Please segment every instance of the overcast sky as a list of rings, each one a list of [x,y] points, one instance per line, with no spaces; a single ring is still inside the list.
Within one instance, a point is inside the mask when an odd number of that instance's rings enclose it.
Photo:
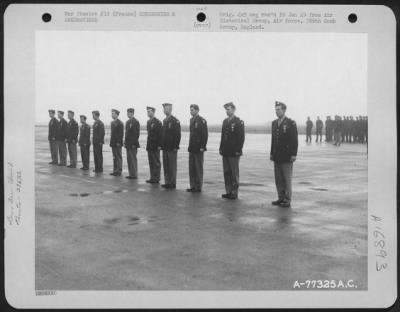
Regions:
[[[147,121],[145,106],[156,106],[158,117],[163,117],[161,104],[165,102],[173,103],[175,116],[180,119],[182,124],[187,124],[189,119],[189,105],[196,102],[201,108],[200,114],[206,118],[209,124],[220,124],[226,115],[222,105],[231,100],[237,105],[237,114],[248,125],[265,123],[274,119],[274,100],[280,100],[288,105],[287,115],[302,124],[309,114],[314,120],[318,114],[324,119],[327,114],[353,115],[366,114],[367,97],[367,36],[363,34],[313,33],[239,33],[115,32],[40,31],[36,33],[36,122],[48,122],[48,109],[74,110],[77,115],[85,114],[91,119],[91,110],[100,110],[102,121],[109,122],[112,108],[120,109],[122,121],[126,119],[126,107],[136,108],[136,116],[143,124]]]

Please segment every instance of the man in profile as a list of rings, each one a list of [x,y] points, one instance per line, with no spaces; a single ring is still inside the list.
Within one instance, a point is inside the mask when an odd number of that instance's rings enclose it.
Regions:
[[[127,152],[127,157],[128,169],[129,175],[125,177],[128,179],[137,179],[137,150],[140,146],[139,143],[140,129],[140,125],[138,120],[134,116],[134,108],[128,108],[127,111],[128,121],[126,121],[125,130],[125,140],[124,144]]]
[[[57,137],[58,125],[58,121],[56,117],[55,116],[55,110],[52,109],[48,110],[48,111],[50,119],[48,126],[48,138],[51,156],[52,161],[48,164],[57,165],[58,163],[58,150],[56,138]]]
[[[102,173],[103,171],[103,148],[105,132],[104,123],[99,119],[100,115],[99,111],[94,111],[93,110],[92,115],[94,121],[93,126],[93,135],[92,139],[94,159],[95,168],[92,172],[98,173]]]
[[[150,179],[145,181],[147,183],[154,184],[158,184],[160,180],[161,163],[160,160],[161,140],[162,132],[162,124],[160,120],[155,117],[155,107],[147,107],[147,113],[148,117],[147,126],[147,140],[146,149],[148,154],[148,158],[150,173]]]
[[[205,119],[199,115],[199,106],[193,103],[190,107],[190,114],[193,116],[190,120],[190,136],[188,149],[189,155],[189,172],[190,188],[187,189],[188,192],[201,192],[203,183],[203,175],[204,153],[206,151],[206,147],[208,139],[208,132],[207,123]]]
[[[272,122],[272,134],[270,158],[274,163],[274,168],[275,182],[278,195],[278,200],[272,202],[273,205],[278,205],[282,207],[291,207],[292,191],[292,182],[293,164],[297,157],[298,145],[298,136],[297,127],[295,121],[285,116],[287,107],[284,103],[276,101],[275,104],[275,111],[278,118]]]
[[[68,113],[68,119],[69,121],[67,125],[67,135],[68,151],[70,160],[70,164],[67,168],[76,168],[77,162],[77,146],[79,131],[79,127],[77,122],[75,121],[74,116],[74,112],[69,110]]]
[[[113,158],[113,172],[109,175],[117,176],[121,176],[122,172],[122,148],[123,142],[124,126],[122,122],[118,118],[120,113],[117,109],[112,109],[112,117],[113,121],[111,123],[111,130],[110,147],[112,148]]]
[[[312,141],[312,133],[313,123],[310,118],[311,117],[307,117],[306,126],[306,141],[307,143],[311,143]]]
[[[225,111],[228,117],[223,121],[220,146],[219,151],[220,154],[223,158],[223,166],[224,178],[226,193],[221,196],[224,198],[234,200],[238,198],[239,180],[239,162],[242,155],[242,151],[245,138],[245,133],[244,122],[239,117],[235,116],[236,106],[231,102],[224,104]]]
[[[64,116],[64,112],[62,111],[58,111],[58,117],[59,119],[57,131],[57,138],[56,136],[57,142],[58,150],[60,157],[60,161],[58,165],[61,166],[66,166],[67,156],[67,149],[66,145],[67,139],[67,123],[63,116]]]
[[[87,117],[84,115],[80,115],[80,121],[81,125],[80,130],[79,143],[81,154],[82,166],[81,170],[89,170],[90,147],[90,127],[87,123]]]
[[[163,121],[162,130],[162,135],[161,146],[163,153],[163,163],[165,183],[161,186],[167,189],[176,189],[177,163],[177,153],[179,148],[181,137],[181,128],[179,120],[172,115],[172,104],[168,103],[164,103],[163,106],[166,117]]]
[[[323,122],[318,115],[316,122],[316,141],[318,144],[318,137],[319,139],[320,144],[322,141],[322,136]]]

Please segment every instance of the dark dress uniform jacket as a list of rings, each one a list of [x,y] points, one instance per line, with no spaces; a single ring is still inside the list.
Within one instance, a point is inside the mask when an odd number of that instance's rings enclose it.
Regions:
[[[179,149],[180,142],[181,138],[181,128],[180,123],[178,119],[171,115],[170,117],[166,118],[163,120],[162,131],[162,135],[161,146],[162,150],[167,151],[171,151],[174,149]]]
[[[190,137],[188,151],[194,153],[199,153],[201,148],[202,149],[206,150],[206,147],[208,139],[208,131],[207,124],[205,119],[199,116],[195,116],[197,117],[192,117],[190,121]]]
[[[90,126],[87,124],[83,125],[81,125],[80,129],[79,144],[80,146],[85,145],[87,146],[90,145]]]
[[[134,118],[131,119],[133,120],[129,120],[126,122],[125,135],[125,147],[130,148],[134,145],[137,149],[138,148],[140,147],[139,143],[140,129],[140,125],[138,120]]]
[[[147,137],[147,141],[146,150],[149,151],[157,151],[159,146],[160,148],[161,146],[162,130],[162,125],[161,121],[154,117],[153,118],[148,120],[147,125],[147,132],[148,136]]]
[[[239,117],[235,116],[232,119],[226,118],[223,122],[221,134],[220,153],[224,156],[231,157],[236,156],[236,152],[240,154],[238,155],[242,155],[242,151],[245,137],[244,123]]]
[[[271,150],[271,154],[273,161],[278,162],[289,162],[292,156],[297,156],[298,146],[298,136],[297,127],[295,121],[285,117],[278,127],[278,118],[272,122],[272,131]]]
[[[56,118],[55,119],[54,117],[50,119],[49,124],[48,139],[49,141],[57,137],[58,126],[58,122]]]
[[[67,123],[65,119],[61,119],[58,123],[57,134],[56,139],[60,141],[65,141],[66,138],[67,140],[67,127],[68,127]]]
[[[103,122],[99,120],[98,120],[94,122],[93,127],[93,137],[92,141],[95,146],[96,143],[96,145],[100,143],[104,144],[105,129],[104,126]]]
[[[111,133],[110,146],[113,147],[117,147],[117,144],[123,145],[123,140],[124,126],[122,122],[118,119],[115,119],[117,120],[111,122]]]
[[[323,121],[321,120],[317,120],[316,123],[316,127],[319,131],[320,130],[323,128]]]
[[[67,133],[67,139],[68,143],[72,143],[72,141],[78,142],[79,127],[77,122],[73,119],[68,122]]]

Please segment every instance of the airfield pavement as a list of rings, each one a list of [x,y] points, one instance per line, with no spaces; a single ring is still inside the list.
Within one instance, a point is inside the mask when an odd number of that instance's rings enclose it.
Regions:
[[[111,177],[112,155],[107,141],[104,147],[104,174],[93,174],[93,157],[91,149],[91,170],[82,172],[78,147],[78,170],[49,165],[50,159],[46,127],[35,127],[35,195],[36,289],[57,290],[292,290],[295,281],[317,280],[354,281],[355,290],[367,290],[367,147],[360,144],[347,144],[337,147],[324,143],[307,145],[300,135],[298,159],[294,165],[292,209],[282,208],[271,205],[271,201],[277,199],[272,164],[269,160],[270,134],[247,134],[243,156],[240,161],[240,180],[239,199],[235,201],[221,199],[224,188],[221,158],[218,154],[220,133],[210,133],[208,149],[205,155],[203,192],[194,194],[185,192],[188,185],[188,133],[182,133],[182,142],[178,157],[178,173],[177,190],[164,190],[160,186],[146,184],[149,173],[145,148],[146,133],[142,133],[140,139],[141,147],[138,153],[139,173],[137,181],[123,178],[127,173],[125,150],[123,153],[123,177]]]

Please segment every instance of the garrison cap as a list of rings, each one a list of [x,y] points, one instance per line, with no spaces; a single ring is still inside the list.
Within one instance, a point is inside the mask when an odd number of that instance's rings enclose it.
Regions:
[[[285,103],[279,101],[275,101],[275,106],[282,106],[282,109],[285,110],[287,109],[287,107]]]
[[[225,104],[222,106],[226,109],[229,107],[233,107],[231,108],[236,109],[236,107],[233,102],[229,102]]]
[[[192,104],[191,103],[190,108],[194,108],[195,110],[199,111],[199,106],[196,104]]]
[[[87,117],[84,115],[80,115],[80,118],[86,120],[87,120]]]
[[[172,104],[170,103],[163,103],[162,105],[163,107],[168,106],[172,106]]]
[[[120,111],[116,109],[112,109],[112,112],[115,112],[118,116],[120,113]]]
[[[70,114],[74,115],[74,112],[70,110],[68,110],[68,114]]]
[[[154,107],[147,106],[146,109],[148,110],[152,110],[154,113],[155,109]]]
[[[92,114],[97,115],[95,116],[100,116],[100,112],[96,110],[94,110],[93,112],[92,110]]]
[[[128,108],[127,111],[127,113],[134,113],[135,112],[134,108]]]
[[[49,109],[48,111],[49,113],[53,113],[54,115],[55,111],[54,109]]]
[[[64,115],[64,111],[58,110],[58,114],[59,113],[62,115]]]

